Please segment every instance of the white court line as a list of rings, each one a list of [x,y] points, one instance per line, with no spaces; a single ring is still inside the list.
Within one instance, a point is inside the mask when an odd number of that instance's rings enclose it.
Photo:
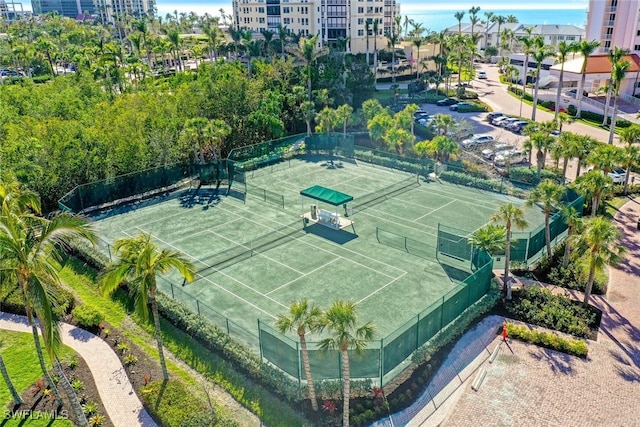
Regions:
[[[328,262],[323,265],[316,268],[312,270],[307,273],[303,273],[303,275],[284,284],[268,292],[266,295],[268,295],[281,289],[315,272],[335,262],[341,258],[342,257],[337,257],[332,260]]]
[[[314,238],[322,241],[336,247],[337,249],[346,251],[384,266],[393,269],[402,273],[407,273],[403,270],[355,251],[345,248],[314,235],[313,233],[308,233]],[[301,243],[330,254],[334,256],[339,256],[349,262],[384,275],[390,278],[395,278],[392,276],[387,274],[348,258],[343,257],[328,250],[317,246],[303,240],[300,240]],[[260,225],[265,225],[246,217],[243,217],[233,212],[230,212],[248,221]],[[280,228],[287,226],[271,219],[267,218],[268,221],[278,224]],[[241,209],[250,212],[254,212],[247,208],[238,207]],[[280,230],[273,229],[274,233]]]
[[[304,275],[305,273],[298,270],[279,261],[268,256],[261,252],[257,252],[257,256],[260,256],[265,258],[284,267],[293,271],[299,274]],[[235,244],[237,246],[242,246],[251,251],[251,247],[246,245],[242,243],[237,243],[233,240],[227,238],[211,230],[206,230],[206,232],[213,234]]]
[[[394,279],[370,294],[360,300],[355,303],[359,304],[371,297],[392,284],[406,275],[406,271],[405,273],[395,279]]]
[[[432,193],[442,197],[445,197],[453,200],[457,200],[466,203],[473,204],[474,206],[488,209],[490,208],[495,209],[502,205],[502,203],[494,203],[490,201],[482,201],[478,199],[471,199],[466,196],[461,197],[460,195],[453,196],[449,193],[443,193],[438,189],[434,187],[430,187],[427,185],[420,185],[420,190],[428,193]]]
[[[417,230],[410,224],[404,224],[399,222],[384,218],[384,217],[369,213],[367,211],[371,211],[371,209],[367,209],[366,211],[361,211],[358,215],[365,215],[370,217],[375,218],[380,221],[382,221],[394,224],[400,226],[404,228],[412,228],[412,231],[417,231],[427,236],[436,237],[436,234],[432,234],[426,231],[422,230]],[[418,223],[416,222],[417,225],[435,230],[438,228]],[[406,221],[414,222],[415,221],[407,220]],[[372,212],[380,212],[374,210]],[[388,214],[392,217],[394,215]]]
[[[444,208],[449,205],[456,202],[458,200],[451,200],[451,201],[437,208],[432,211],[421,216],[415,219],[414,221],[417,221],[443,208]]]
[[[285,308],[289,308],[287,306],[281,303],[254,289],[250,286],[227,274],[221,270],[211,266],[187,253],[182,251],[178,248],[163,240],[155,236],[150,233],[149,234],[155,239],[165,244],[193,259],[209,268],[213,268],[217,272],[233,281],[263,297]],[[138,227],[137,228],[141,231],[146,233],[146,231],[143,230]],[[201,274],[200,276],[204,278]]]

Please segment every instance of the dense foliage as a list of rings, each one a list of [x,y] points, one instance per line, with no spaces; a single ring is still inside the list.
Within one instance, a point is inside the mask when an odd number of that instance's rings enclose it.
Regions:
[[[513,302],[507,305],[507,309],[510,315],[519,320],[567,333],[579,337],[587,337],[591,335],[592,330],[598,326],[598,315],[597,310],[591,307],[584,307],[579,303],[561,295],[553,295],[550,290],[535,286],[529,286],[514,292]]]
[[[507,326],[508,337],[517,339],[547,348],[583,358],[587,356],[588,350],[587,344],[584,340],[572,339],[567,339],[556,335],[550,332],[532,330],[528,327],[523,325],[517,325],[509,323]]]

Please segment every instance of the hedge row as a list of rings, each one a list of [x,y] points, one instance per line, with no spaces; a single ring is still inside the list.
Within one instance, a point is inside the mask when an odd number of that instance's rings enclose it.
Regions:
[[[366,150],[355,149],[354,156],[355,159],[381,166],[397,169],[407,172],[427,175],[433,171],[433,161],[424,159],[415,159],[409,158],[399,159],[395,157],[389,157]]]
[[[507,323],[507,333],[509,337],[541,346],[550,349],[558,351],[583,358],[587,356],[588,352],[588,348],[585,341],[577,339],[566,339],[549,332],[543,332],[529,329],[528,327]]]
[[[556,182],[560,183],[563,181],[562,177],[553,171],[546,169],[542,169],[541,172],[540,178],[537,177],[537,168],[526,167],[514,167],[510,168],[509,175],[509,179],[515,181],[528,184],[537,185],[541,181],[546,179],[550,179]]]

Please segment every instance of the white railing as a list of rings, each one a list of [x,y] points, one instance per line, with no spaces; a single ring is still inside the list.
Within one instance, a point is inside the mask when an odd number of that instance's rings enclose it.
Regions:
[[[627,102],[631,103],[635,105],[639,105],[640,107],[640,99],[636,98],[636,97],[625,94],[622,94],[621,93],[620,98]]]
[[[582,102],[583,104],[587,104],[597,108],[601,111],[605,111],[605,104],[593,99],[588,97],[582,96]],[[609,115],[613,114],[613,107],[609,105],[608,112],[609,110]]]

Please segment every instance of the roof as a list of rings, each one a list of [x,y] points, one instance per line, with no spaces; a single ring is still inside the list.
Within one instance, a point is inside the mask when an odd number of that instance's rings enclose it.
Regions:
[[[590,55],[587,60],[586,74],[610,74],[612,68],[610,59],[605,53],[600,55]],[[564,72],[567,73],[581,74],[583,62],[583,58],[579,57],[565,62],[564,67]],[[630,62],[631,64],[627,72],[636,72],[640,71],[640,57],[634,53],[633,54],[625,55],[622,59]],[[558,72],[561,68],[561,64],[559,63],[550,68]]]
[[[301,195],[317,200],[336,206],[346,203],[353,200],[353,197],[344,193],[328,188],[316,185],[300,191]]]

